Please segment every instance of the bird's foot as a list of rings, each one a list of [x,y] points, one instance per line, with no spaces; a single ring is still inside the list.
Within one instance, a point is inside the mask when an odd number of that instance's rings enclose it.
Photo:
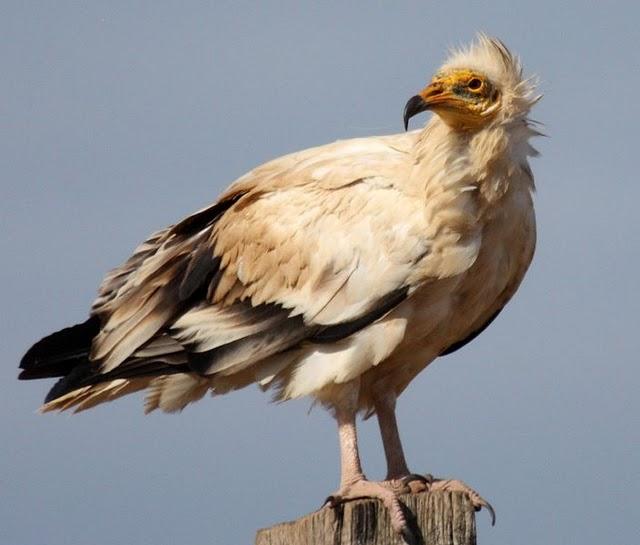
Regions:
[[[326,500],[325,505],[332,508],[342,503],[358,499],[371,498],[381,500],[389,513],[392,527],[404,540],[409,545],[417,545],[419,541],[414,532],[408,525],[404,505],[398,500],[398,495],[411,492],[418,492],[418,483],[422,483],[422,490],[426,490],[426,479],[417,475],[410,475],[402,479],[395,479],[384,481],[369,481],[363,478],[343,486]]]
[[[419,543],[416,533],[411,529],[407,522],[406,509],[398,499],[398,495],[430,491],[441,491],[460,492],[466,494],[475,510],[480,511],[483,507],[490,513],[492,527],[495,523],[495,512],[491,504],[482,498],[477,492],[462,481],[449,479],[439,479],[429,475],[409,474],[401,478],[382,481],[370,481],[362,478],[342,487],[327,498],[324,505],[332,508],[342,503],[353,500],[367,498],[378,499],[382,501],[390,516],[392,526],[397,533],[401,535],[406,543],[412,545]]]
[[[424,492],[429,490],[433,479],[430,475],[425,476],[411,473],[406,475],[402,478],[390,480],[384,482],[393,483],[392,486],[396,486],[401,494],[416,493]]]
[[[462,481],[458,480],[441,479],[433,478],[430,474],[425,477],[429,483],[428,488],[429,491],[435,491],[440,490],[444,491],[461,492],[468,496],[475,510],[480,511],[483,507],[489,512],[491,519],[491,525],[494,526],[496,517],[495,512],[490,503],[480,496],[477,492]]]

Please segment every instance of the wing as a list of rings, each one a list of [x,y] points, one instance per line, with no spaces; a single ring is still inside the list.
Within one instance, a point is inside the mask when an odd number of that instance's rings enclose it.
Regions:
[[[410,135],[346,141],[290,155],[266,164],[243,176],[213,205],[148,238],[124,265],[108,274],[102,285],[91,313],[100,318],[100,331],[93,340],[89,359],[100,368],[92,383],[174,373],[194,373],[204,377],[234,375],[304,343],[333,343],[352,335],[385,315],[424,283],[462,272],[472,264],[480,246],[479,232],[465,237],[436,228],[424,207],[424,195],[411,183],[412,159]]]

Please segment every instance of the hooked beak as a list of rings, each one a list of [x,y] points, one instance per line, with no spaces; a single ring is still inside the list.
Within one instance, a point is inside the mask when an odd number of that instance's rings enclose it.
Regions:
[[[408,130],[408,125],[410,118],[428,109],[428,106],[425,102],[420,95],[416,95],[409,99],[405,106],[403,116],[405,132]]]
[[[416,115],[433,107],[433,106],[444,102],[451,98],[449,94],[444,92],[444,87],[440,81],[434,81],[426,87],[423,91],[409,99],[405,107],[403,116],[405,131],[408,129],[408,123],[411,118]]]

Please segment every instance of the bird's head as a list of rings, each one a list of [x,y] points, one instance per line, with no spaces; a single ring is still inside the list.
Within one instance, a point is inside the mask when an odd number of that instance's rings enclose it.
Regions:
[[[466,49],[453,52],[451,56],[434,76],[428,86],[407,102],[404,112],[404,121],[406,130],[410,118],[423,111],[432,110],[449,126],[457,130],[478,130],[496,122],[503,122],[525,117],[531,107],[540,97],[534,95],[534,85],[530,79],[524,79],[519,59],[511,54],[503,43],[496,39],[480,34],[476,42]]]

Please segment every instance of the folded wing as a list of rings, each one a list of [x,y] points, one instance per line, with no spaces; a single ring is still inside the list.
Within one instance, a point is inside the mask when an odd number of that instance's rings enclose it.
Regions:
[[[307,343],[332,343],[354,334],[392,310],[417,287],[439,277],[456,274],[472,264],[479,247],[479,237],[459,242],[459,265],[442,267],[442,243],[434,254],[422,200],[414,195],[408,183],[412,164],[405,136],[342,142],[280,158],[243,176],[213,205],[150,237],[126,263],[106,276],[91,314],[100,320],[100,331],[93,337],[78,380],[70,380],[72,368],[53,390],[48,408],[67,408],[77,404],[92,405],[152,384],[150,407],[155,408],[167,384],[190,391],[193,398],[203,394],[211,377],[242,375],[241,385],[260,376],[253,371],[272,358]]]

